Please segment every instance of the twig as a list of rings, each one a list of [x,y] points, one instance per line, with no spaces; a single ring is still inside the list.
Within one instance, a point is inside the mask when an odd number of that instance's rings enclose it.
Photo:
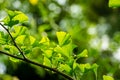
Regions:
[[[48,69],[57,73],[61,75],[70,80],[74,80],[72,77],[64,73],[59,71],[56,69],[43,65],[36,62],[30,60],[26,58],[24,54],[20,48],[18,46],[14,40],[14,39],[9,31],[4,25],[0,23],[0,24],[7,32],[10,36],[14,44],[14,45],[19,51],[23,57],[23,58],[15,56],[6,52],[0,51],[1,54],[4,54],[11,57],[21,60],[25,62],[30,63],[43,68]]]
[[[0,23],[0,24],[7,32],[10,36],[14,45],[18,50],[20,52],[24,59],[26,59],[25,55],[24,54],[20,48],[18,46],[14,40],[14,39],[9,31],[4,25]]]
[[[4,54],[11,57],[21,60],[25,62],[30,63],[37,66],[50,70],[55,72],[58,73],[63,76],[69,80],[74,80],[72,77],[64,73],[59,71],[56,69],[43,65],[36,62],[32,61],[28,59],[21,58],[13,55],[6,52],[0,51],[1,54]]]

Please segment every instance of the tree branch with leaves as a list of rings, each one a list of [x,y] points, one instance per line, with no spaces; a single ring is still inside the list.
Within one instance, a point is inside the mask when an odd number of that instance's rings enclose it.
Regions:
[[[19,11],[16,11],[6,10],[8,14],[9,15],[2,20],[2,22],[5,24],[0,23],[1,27],[2,27],[6,30],[7,34],[2,31],[0,31],[0,46],[2,49],[0,50],[0,54],[3,54],[9,56],[11,61],[16,61],[14,62],[21,60],[28,63],[44,68],[59,74],[66,78],[66,79],[73,80],[80,80],[84,74],[85,73],[91,70],[94,71],[96,78],[96,80],[97,80],[97,70],[98,66],[97,64],[93,64],[85,63],[86,64],[77,63],[77,60],[83,57],[88,57],[88,53],[86,49],[82,52],[78,54],[74,54],[73,50],[76,46],[76,45],[72,43],[72,40],[70,34],[67,33],[62,31],[56,33],[58,41],[58,43],[54,42],[55,43],[51,42],[47,36],[43,36],[41,40],[38,40],[30,34],[28,29],[25,26],[17,25],[24,22],[28,20],[28,17],[23,13]],[[37,49],[35,48],[39,48],[41,53],[38,53],[39,56],[43,56],[42,57],[38,57],[42,59],[42,62],[39,63],[31,60],[29,57],[33,57],[29,55],[34,55],[34,49]],[[14,58],[16,59],[13,59]]]

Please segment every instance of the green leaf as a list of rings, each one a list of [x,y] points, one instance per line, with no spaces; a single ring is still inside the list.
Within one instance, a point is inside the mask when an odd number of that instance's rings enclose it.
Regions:
[[[114,80],[114,78],[110,76],[104,75],[103,76],[103,80]]]
[[[62,55],[68,57],[66,58],[70,58],[71,55],[72,57],[73,50],[76,46],[71,43],[68,44],[63,46],[56,45],[58,46],[54,48],[54,51],[58,53],[61,53]]]
[[[61,71],[67,71],[65,72],[70,73],[71,69],[72,70],[69,65],[65,64],[60,64],[60,67],[58,69]]]
[[[82,57],[88,57],[88,52],[86,48],[85,50],[84,50],[80,53],[77,55],[77,59],[81,58]]]
[[[71,40],[71,36],[65,32],[61,32],[63,31],[55,33],[57,34],[58,41],[60,46],[62,46],[68,44]]]
[[[0,32],[0,44],[2,44],[2,45],[6,43],[6,41],[4,37],[4,33],[2,32]]]
[[[44,54],[47,58],[51,58],[52,56],[53,50],[49,49],[44,51]]]
[[[19,23],[23,23],[23,22],[28,20],[28,17],[24,14],[21,12],[19,14],[12,18],[12,21],[15,21],[13,22],[18,21]]]
[[[84,64],[80,64],[79,67],[81,71],[81,72],[85,72],[86,68],[87,70],[91,69],[91,65],[88,63]]]
[[[32,36],[29,36],[31,46],[33,44],[34,44],[36,39]]]
[[[109,7],[120,7],[120,0],[109,0]]]
[[[6,11],[11,18],[15,16],[15,15],[14,11],[13,11],[6,9]]]
[[[4,45],[4,50],[9,53],[16,56],[20,57],[21,55],[15,46],[9,45]],[[19,59],[14,59],[16,58],[9,57],[10,60],[14,62],[19,62]]]
[[[98,65],[96,63],[91,66],[91,67],[93,70],[95,74],[95,75],[97,79],[97,73]]]
[[[16,47],[11,45],[4,45],[4,49],[12,54],[17,55],[18,53],[18,51]]]
[[[14,62],[19,62],[19,59],[14,59],[16,58],[9,57],[9,61],[10,60]]]
[[[14,26],[13,29],[13,31],[11,31],[11,34],[14,38],[20,35],[26,34],[27,30],[27,28],[23,26]]]
[[[19,36],[15,39],[15,41],[16,43],[22,45],[24,42],[26,35],[21,35]]]
[[[7,10],[5,11],[8,13],[8,17],[7,15],[3,20],[4,24],[10,27],[11,27],[16,24],[20,23],[24,23],[23,22],[28,20],[28,17],[23,13],[19,11],[15,11]]]
[[[44,36],[45,37],[42,37],[41,41],[39,43],[47,46],[51,43],[49,43],[50,41],[48,37]]]
[[[75,70],[77,66],[77,64],[75,60],[73,63],[73,70]]]
[[[44,61],[43,64],[50,67],[52,66],[50,59],[49,59],[46,57],[44,57]]]

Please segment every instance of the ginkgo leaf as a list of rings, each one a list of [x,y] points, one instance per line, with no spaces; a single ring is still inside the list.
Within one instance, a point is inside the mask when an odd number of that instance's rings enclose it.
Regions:
[[[23,22],[28,20],[28,17],[23,13],[19,11],[15,11],[7,10],[5,11],[8,13],[8,17],[7,15],[3,20],[5,26],[6,25],[10,27],[11,27],[16,24],[20,23],[24,23]]]
[[[66,64],[60,64],[60,67],[58,68],[60,71],[64,71],[68,72],[68,73],[72,70],[70,66]]]
[[[104,75],[103,76],[103,80],[114,80],[114,78],[110,76]]]
[[[6,38],[5,40],[3,32],[0,32],[0,44],[5,44],[6,42]]]
[[[73,70],[75,70],[77,66],[77,64],[75,60],[73,63]]]
[[[95,74],[95,75],[97,79],[97,70],[99,66],[95,63],[95,65],[94,63],[91,67],[93,70]]]
[[[77,59],[81,58],[82,57],[88,57],[88,52],[86,48],[85,50],[84,50],[80,53],[77,55]]]
[[[85,72],[86,68],[87,70],[91,69],[91,65],[88,63],[84,64],[80,64],[78,67],[80,68],[81,72]]]
[[[27,29],[26,27],[22,26],[14,26],[13,29],[15,30],[11,31],[12,38],[13,37],[17,37],[18,35],[22,35],[26,33]]]
[[[40,44],[49,45],[50,44],[49,41],[50,41],[48,37],[44,36],[46,37],[42,37],[41,41],[39,42]]]
[[[60,31],[62,32],[57,32],[56,34],[58,39],[59,45],[62,46],[68,44],[71,40],[70,36],[71,38],[71,36],[65,32]]]
[[[34,45],[35,40],[36,40],[33,36],[29,36],[31,46],[33,43]]]
[[[19,44],[23,44],[25,39],[26,35],[22,35],[18,36],[15,40],[16,43]]]
[[[44,61],[43,64],[50,67],[52,66],[51,61],[46,57],[44,57]]]
[[[48,50],[44,50],[44,53],[47,58],[51,58],[52,56],[53,50],[49,49]]]
[[[12,21],[15,21],[13,22],[18,21],[20,23],[21,23],[28,20],[28,18],[25,14],[21,13],[12,18]]]

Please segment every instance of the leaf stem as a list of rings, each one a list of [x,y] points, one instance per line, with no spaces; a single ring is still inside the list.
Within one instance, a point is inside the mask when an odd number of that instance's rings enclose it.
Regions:
[[[14,40],[14,39],[11,34],[9,30],[2,24],[0,22],[0,24],[7,32],[11,38],[14,45],[18,50],[20,52],[24,59],[26,59],[25,55],[24,54],[20,48],[18,46]]]
[[[55,72],[63,76],[69,80],[74,80],[72,77],[64,73],[57,70],[57,69],[46,66],[33,61],[28,59],[18,57],[13,55],[6,52],[0,51],[1,54],[4,54],[11,57],[18,59],[31,64],[44,68]]]
[[[43,68],[48,69],[57,73],[61,75],[70,80],[74,80],[72,77],[64,73],[57,70],[57,69],[46,66],[42,64],[40,64],[31,60],[27,59],[22,51],[18,46],[14,39],[9,31],[4,25],[0,23],[0,24],[7,32],[11,38],[15,47],[17,48],[23,57],[23,58],[16,56],[13,55],[6,52],[0,51],[1,54],[4,54],[11,57],[21,60],[25,62],[30,63]]]

